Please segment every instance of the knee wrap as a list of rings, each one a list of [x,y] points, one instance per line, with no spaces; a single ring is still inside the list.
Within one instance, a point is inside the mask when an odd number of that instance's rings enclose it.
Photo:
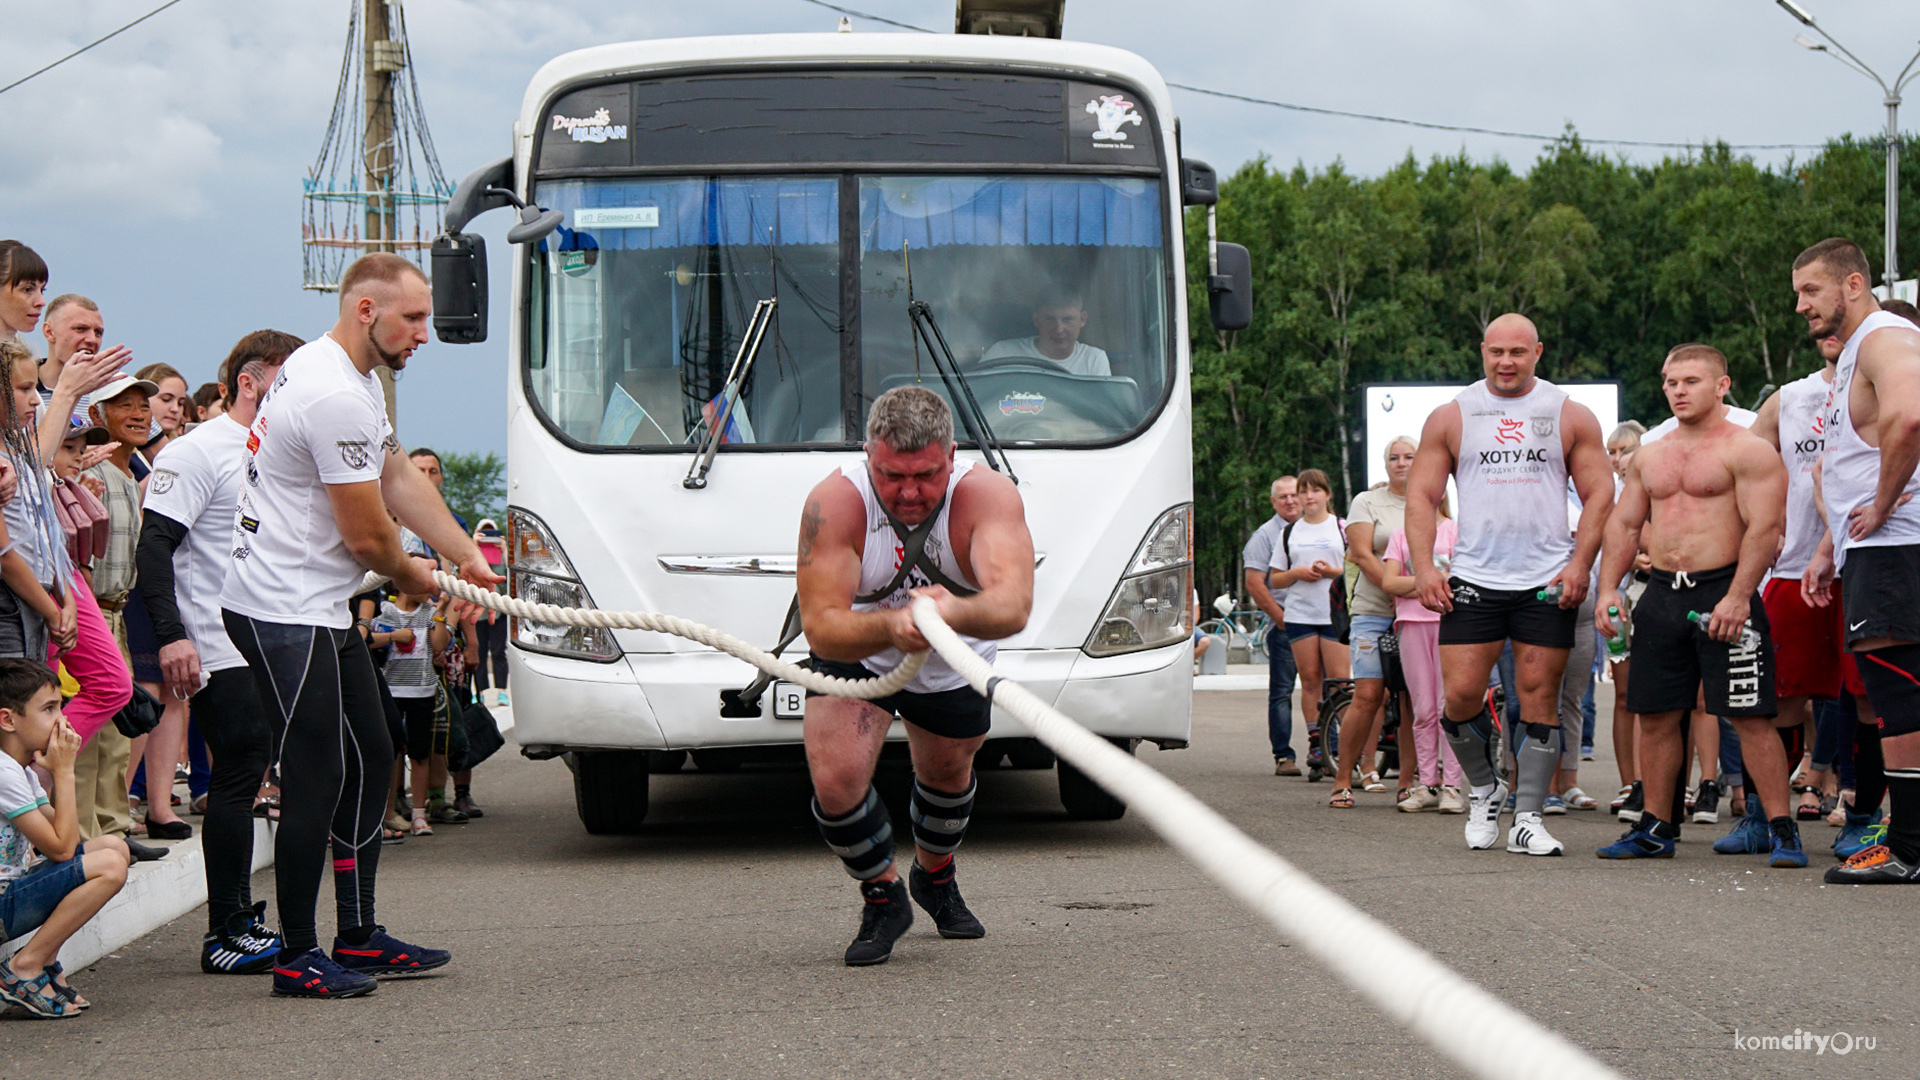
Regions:
[[[1540,744],[1545,745],[1549,744],[1553,735],[1561,730],[1557,725],[1549,725],[1530,722],[1525,722],[1526,737]]]
[[[935,854],[951,854],[962,843],[969,822],[977,787],[977,777],[970,777],[965,790],[957,794],[938,791],[925,786],[915,777],[909,808],[915,842],[920,848]]]
[[[1895,737],[1920,731],[1920,645],[1906,644],[1856,654],[1857,665],[1869,698],[1880,717],[1881,737]]]
[[[831,819],[824,814],[817,798],[812,801],[811,808],[823,838],[831,850],[841,858],[849,874],[859,880],[871,880],[884,872],[893,860],[894,844],[892,827],[887,808],[871,785],[861,805],[843,817]]]

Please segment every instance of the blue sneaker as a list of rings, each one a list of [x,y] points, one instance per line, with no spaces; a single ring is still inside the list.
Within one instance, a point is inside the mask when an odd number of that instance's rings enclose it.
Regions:
[[[1542,813],[1546,815],[1563,815],[1567,813],[1567,806],[1563,795],[1549,793],[1545,798]]]
[[[1616,842],[1596,850],[1597,857],[1607,859],[1674,858],[1676,839],[1653,835],[1646,816]]]
[[[1770,827],[1771,849],[1770,866],[1774,868],[1805,868],[1808,864],[1808,858],[1803,848],[1797,825],[1789,819],[1779,828]]]
[[[400,941],[387,934],[384,927],[376,927],[372,936],[362,945],[350,946],[339,938],[335,939],[332,959],[341,967],[352,972],[379,977],[414,976],[445,966],[451,959],[449,951],[418,947]]]
[[[274,974],[273,995],[283,997],[350,998],[370,993],[377,988],[377,982],[369,976],[346,970],[332,960],[316,946],[290,960],[275,962],[272,969]]]
[[[1855,813],[1848,810],[1844,825],[1832,844],[1832,853],[1842,861],[1867,848],[1883,842],[1884,827],[1877,823],[1878,812]]]
[[[1713,843],[1712,850],[1719,854],[1757,854],[1770,852],[1773,847],[1773,839],[1763,811],[1759,809],[1759,800],[1755,797],[1749,797],[1750,808],[1748,813],[1742,816],[1730,832]]]

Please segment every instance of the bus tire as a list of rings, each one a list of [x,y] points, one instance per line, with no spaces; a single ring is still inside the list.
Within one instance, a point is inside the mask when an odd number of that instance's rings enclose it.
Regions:
[[[1021,739],[1010,742],[1008,749],[1008,758],[1012,767],[1018,769],[1045,769],[1055,766],[1056,758],[1052,751],[1036,739]]]
[[[1060,798],[1070,818],[1081,820],[1108,821],[1120,819],[1126,813],[1126,804],[1107,792],[1083,773],[1063,759],[1058,759],[1057,767]],[[1133,751],[1133,740],[1109,738],[1109,742],[1131,755]]]
[[[649,764],[647,751],[638,750],[573,751],[569,756],[572,767],[577,812],[587,832],[593,835],[620,835],[638,832],[648,811]]]
[[[680,772],[688,760],[688,753],[684,750],[660,750],[658,751],[648,751],[648,772],[652,774],[671,774]]]

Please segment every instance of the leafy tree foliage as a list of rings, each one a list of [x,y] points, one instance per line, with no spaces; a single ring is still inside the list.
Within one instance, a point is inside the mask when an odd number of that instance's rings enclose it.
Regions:
[[[1653,424],[1667,415],[1657,372],[1671,347],[1691,340],[1715,345],[1729,356],[1737,402],[1755,406],[1766,389],[1805,375],[1821,362],[1792,306],[1790,260],[1809,244],[1835,234],[1859,241],[1879,273],[1885,150],[1873,139],[1837,138],[1811,158],[1765,168],[1719,144],[1648,165],[1589,151],[1571,131],[1522,173],[1502,161],[1476,162],[1462,154],[1421,163],[1410,156],[1377,178],[1356,177],[1337,161],[1322,169],[1275,170],[1265,158],[1248,163],[1221,185],[1217,232],[1252,253],[1256,310],[1254,325],[1224,340],[1200,317],[1193,323],[1194,470],[1198,508],[1196,553],[1203,596],[1239,591],[1238,553],[1247,535],[1272,513],[1265,494],[1274,477],[1317,466],[1337,480],[1336,505],[1343,508],[1364,476],[1357,423],[1358,387],[1371,381],[1474,380],[1481,375],[1477,344],[1486,324],[1505,311],[1523,311],[1539,325],[1546,347],[1540,374],[1550,379],[1619,379],[1625,415]],[[1186,221],[1191,311],[1205,313],[1205,216],[1194,209]],[[1901,250],[1920,263],[1920,169],[1902,173]],[[1902,159],[1920,161],[1920,138],[1903,141]]]
[[[454,453],[446,453],[441,460],[444,479],[442,494],[449,508],[466,519],[470,527],[476,527],[482,518],[490,518],[505,531],[504,509],[506,492],[504,481],[504,462],[494,453]]]

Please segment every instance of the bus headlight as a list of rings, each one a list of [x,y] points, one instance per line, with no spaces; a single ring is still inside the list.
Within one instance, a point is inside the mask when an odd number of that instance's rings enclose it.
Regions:
[[[1175,644],[1191,634],[1192,547],[1191,504],[1182,504],[1163,513],[1146,534],[1083,650],[1090,656],[1109,656]]]
[[[591,609],[595,607],[586,589],[545,526],[537,517],[523,510],[508,509],[508,574],[510,595],[530,602],[566,608]],[[613,662],[622,654],[609,630],[544,623],[515,617],[511,621],[511,637],[520,648],[599,662]]]

